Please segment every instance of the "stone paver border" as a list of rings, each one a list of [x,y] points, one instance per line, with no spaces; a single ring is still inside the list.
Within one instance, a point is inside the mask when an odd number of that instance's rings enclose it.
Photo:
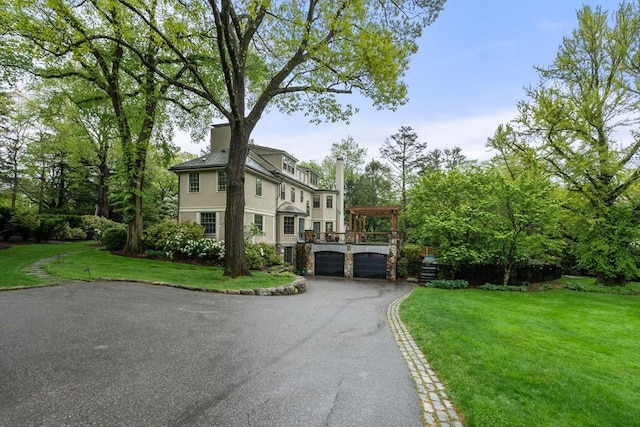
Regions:
[[[463,427],[461,418],[450,401],[443,386],[430,366],[424,355],[418,347],[399,316],[399,306],[411,294],[413,290],[393,301],[388,307],[387,316],[392,332],[408,367],[415,384],[420,403],[424,427]]]

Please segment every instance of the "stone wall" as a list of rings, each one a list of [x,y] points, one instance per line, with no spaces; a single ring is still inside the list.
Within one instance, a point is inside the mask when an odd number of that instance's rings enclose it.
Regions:
[[[336,252],[344,254],[345,259],[344,266],[344,278],[353,278],[353,265],[354,259],[353,255],[357,253],[375,253],[382,254],[387,256],[387,279],[394,281],[397,279],[397,265],[399,236],[397,232],[391,232],[388,245],[374,245],[343,243],[306,243],[305,248],[307,264],[307,274],[312,276],[315,275],[315,253],[325,251]]]

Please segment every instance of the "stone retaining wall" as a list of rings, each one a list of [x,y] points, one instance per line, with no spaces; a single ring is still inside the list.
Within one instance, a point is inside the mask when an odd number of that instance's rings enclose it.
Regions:
[[[307,289],[306,284],[306,279],[301,276],[295,276],[295,280],[289,284],[280,286],[267,288],[245,289],[238,290],[230,289],[223,290],[192,287],[161,282],[142,282],[155,285],[159,285],[191,290],[196,291],[219,293],[238,295],[278,296],[283,295],[293,295],[305,293]],[[135,280],[119,279],[97,279],[99,280],[103,280],[135,282]]]

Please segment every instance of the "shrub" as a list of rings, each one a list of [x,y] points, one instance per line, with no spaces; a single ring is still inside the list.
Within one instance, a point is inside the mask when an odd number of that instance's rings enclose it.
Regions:
[[[118,250],[122,250],[126,244],[127,238],[127,233],[125,229],[121,227],[113,227],[105,230],[102,236],[101,242],[107,250],[113,251]]]
[[[420,271],[420,267],[422,250],[422,246],[415,244],[408,243],[404,246],[401,257],[398,261],[397,269],[397,273],[399,277],[405,277],[412,273],[416,273]]]
[[[426,287],[446,289],[460,289],[468,287],[468,282],[465,280],[445,280],[437,279],[439,280],[434,280],[425,284]]]
[[[489,283],[485,283],[484,285],[480,286],[479,285],[479,289],[491,291],[520,291],[525,292],[529,289],[527,285],[515,286],[497,285]]]
[[[190,239],[179,233],[168,240],[164,248],[165,256],[171,259],[178,258],[186,259],[203,260],[212,265],[222,265],[224,261],[224,241],[216,241],[208,238]]]
[[[14,213],[14,209],[8,207],[0,206],[0,232],[4,240],[8,240],[12,235],[12,231],[10,226],[10,222],[12,217]]]
[[[54,216],[42,216],[39,220],[38,226],[32,230],[34,237],[37,243],[50,240],[60,230],[66,225],[68,228],[68,224],[63,218]]]
[[[27,210],[17,210],[12,217],[8,226],[13,230],[13,234],[19,234],[24,240],[28,240],[33,234],[40,224],[40,220],[34,212]]]
[[[248,265],[251,270],[264,269],[273,265],[280,264],[281,261],[274,246],[263,242],[257,243],[249,242],[245,244],[245,252]]]
[[[202,226],[194,222],[188,221],[181,223],[171,219],[166,219],[150,227],[145,232],[144,239],[144,243],[147,248],[153,250],[164,250],[169,240],[176,236],[180,236],[180,239],[187,240],[198,240],[204,237],[204,232]]]
[[[564,288],[577,291],[588,292],[603,293],[623,295],[635,295],[639,294],[639,292],[631,288],[623,286],[605,286],[594,284],[568,283],[564,285]]]
[[[59,240],[69,241],[74,240],[83,240],[87,239],[87,233],[81,228],[72,228],[69,223],[65,222],[61,228],[57,232],[54,237]]]
[[[83,215],[81,218],[79,227],[85,232],[87,239],[92,240],[101,240],[102,235],[104,231],[110,228],[119,227],[123,228],[125,226],[121,224],[106,218],[92,215]]]

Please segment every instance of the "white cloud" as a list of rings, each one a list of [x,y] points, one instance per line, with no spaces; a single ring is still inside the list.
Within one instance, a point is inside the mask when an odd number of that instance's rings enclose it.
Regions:
[[[378,112],[362,117],[356,116],[350,124],[332,124],[310,125],[302,118],[277,115],[264,117],[252,135],[256,144],[284,150],[302,161],[321,160],[330,153],[332,143],[341,141],[349,136],[353,137],[360,147],[367,148],[367,158],[379,158],[379,150],[385,139],[397,132],[400,126],[410,126],[418,133],[419,140],[427,142],[429,149],[459,146],[469,159],[486,160],[492,157],[485,146],[487,138],[493,135],[498,125],[512,119],[516,113],[515,109],[505,109],[460,117],[447,117],[416,121],[393,112]],[[176,140],[183,150],[198,154],[205,144],[196,145],[188,142],[188,135],[178,134]]]
[[[514,118],[516,114],[516,109],[507,109],[487,112],[483,114],[477,115],[437,120],[429,120],[415,124],[414,128],[422,140],[427,142],[429,149],[440,148],[450,148],[456,146],[462,148],[462,153],[471,159],[488,160],[492,155],[485,146],[488,137],[493,136],[499,124],[505,124]]]

